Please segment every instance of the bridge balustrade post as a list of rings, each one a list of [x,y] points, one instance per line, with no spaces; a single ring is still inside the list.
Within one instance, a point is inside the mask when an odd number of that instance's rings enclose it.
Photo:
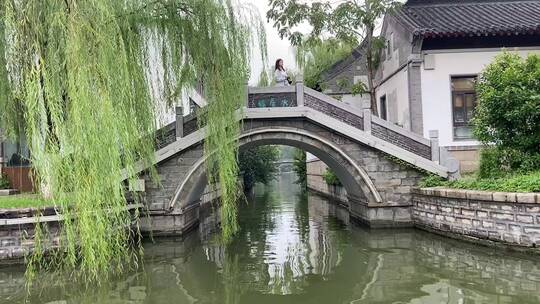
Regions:
[[[362,106],[363,108],[363,126],[364,132],[370,133],[371,135],[371,129],[372,115],[370,102],[368,102],[364,101]]]
[[[295,82],[296,89],[295,87],[296,92],[297,106],[299,107],[303,107],[304,105],[304,85],[303,76],[302,74],[298,74],[296,78],[296,84]]]
[[[438,130],[430,130],[429,133],[431,148],[432,161],[439,163],[440,163],[440,158],[439,139],[439,134]]]
[[[175,109],[176,119],[176,123],[175,128],[176,132],[176,138],[177,140],[183,137],[183,122],[184,124],[183,117],[183,107],[181,106],[177,106]]]

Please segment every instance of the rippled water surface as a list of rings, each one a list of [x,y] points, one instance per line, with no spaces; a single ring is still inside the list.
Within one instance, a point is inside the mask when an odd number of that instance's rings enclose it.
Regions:
[[[416,230],[369,230],[351,223],[346,210],[314,194],[301,194],[292,174],[283,174],[272,186],[258,187],[248,198],[249,203],[240,205],[241,231],[232,244],[225,248],[214,241],[216,217],[209,214],[198,229],[185,238],[164,238],[145,243],[145,262],[143,268],[100,287],[90,287],[87,291],[75,286],[56,286],[54,278],[41,278],[44,287],[39,294],[36,290],[26,301],[33,303],[247,303],[254,304],[277,303],[540,303],[540,258],[517,254],[458,242]],[[21,267],[2,267],[0,271],[0,303],[19,303],[25,300],[23,273]]]

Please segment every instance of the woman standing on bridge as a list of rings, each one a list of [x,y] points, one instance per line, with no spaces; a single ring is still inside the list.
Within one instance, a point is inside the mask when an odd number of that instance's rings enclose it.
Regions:
[[[276,84],[276,86],[289,86],[292,82],[286,71],[284,67],[283,60],[281,59],[277,59],[275,65],[275,69],[274,76]]]

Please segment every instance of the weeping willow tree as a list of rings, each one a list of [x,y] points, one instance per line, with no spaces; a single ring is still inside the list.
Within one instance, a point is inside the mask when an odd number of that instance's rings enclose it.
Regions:
[[[226,0],[26,0],[0,0],[0,119],[4,130],[12,137],[24,133],[28,141],[35,174],[35,183],[57,206],[64,216],[62,246],[65,250],[57,252],[54,258],[44,259],[39,247],[30,261],[27,273],[30,280],[38,270],[58,270],[69,271],[89,282],[100,281],[136,263],[137,247],[130,243],[132,217],[126,209],[126,197],[122,171],[127,172],[128,180],[137,178],[136,164],[141,162],[148,167],[151,175],[156,176],[152,168],[154,145],[153,135],[156,129],[159,102],[173,106],[185,90],[189,89],[198,81],[204,82],[204,93],[210,104],[205,112],[208,135],[204,149],[210,158],[211,180],[220,184],[222,195],[222,218],[224,237],[230,237],[237,229],[235,202],[238,194],[235,139],[240,129],[233,116],[244,96],[242,90],[248,75],[248,60],[256,41],[265,42],[263,28],[251,8]],[[157,86],[160,92],[158,98],[152,93]]]

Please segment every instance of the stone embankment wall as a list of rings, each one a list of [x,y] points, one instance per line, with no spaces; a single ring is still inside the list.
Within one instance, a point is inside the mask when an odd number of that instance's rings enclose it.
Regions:
[[[455,237],[463,238],[482,243],[510,245],[514,247],[525,247],[540,248],[540,193],[514,193],[492,192],[435,188],[414,189],[413,198],[413,216],[414,222],[417,227]]]
[[[59,244],[59,223],[61,219],[56,213],[55,208],[47,208],[40,210],[29,208],[22,209],[0,209],[0,259],[3,263],[11,261],[23,261],[24,256],[34,250],[35,244],[36,222],[41,223],[41,230],[44,237],[42,241],[46,249],[51,249],[58,248]],[[37,217],[38,212],[42,215]]]
[[[41,231],[43,248],[46,252],[60,248],[62,233],[61,227],[63,219],[62,215],[58,214],[57,210],[52,207],[38,209],[34,208],[4,209],[0,209],[0,264],[13,263],[20,263],[24,262],[24,257],[35,250],[35,241],[36,229],[38,222]],[[137,209],[141,209],[142,205],[138,204],[130,204],[126,208],[131,211]]]

